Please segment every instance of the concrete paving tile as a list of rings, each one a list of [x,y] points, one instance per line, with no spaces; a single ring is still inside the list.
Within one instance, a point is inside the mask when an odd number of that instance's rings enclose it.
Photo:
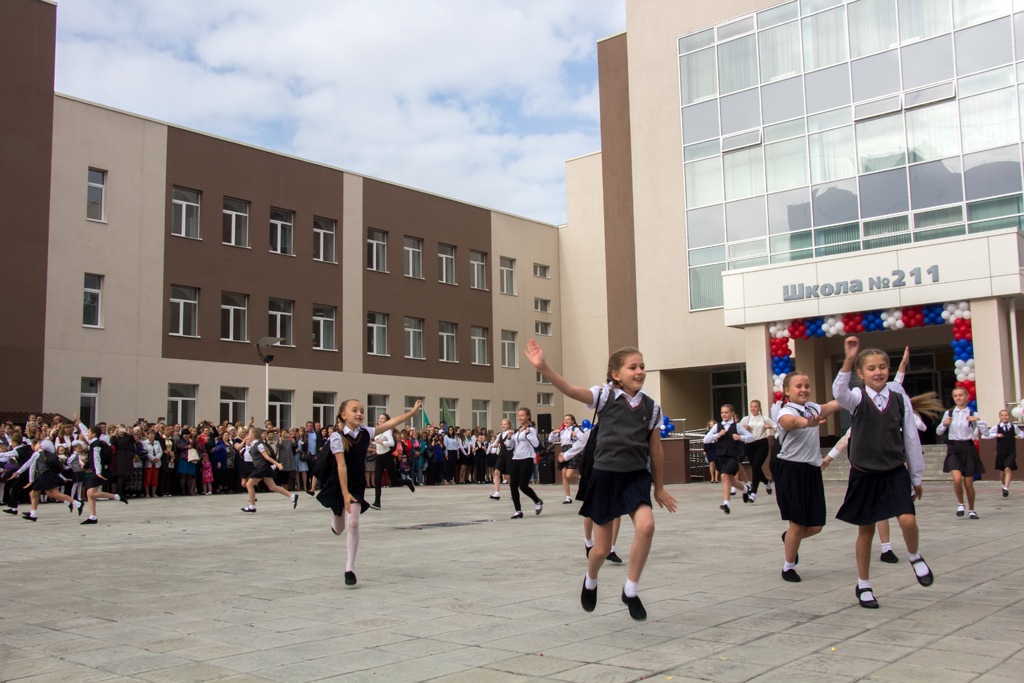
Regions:
[[[384,666],[406,660],[402,656],[392,653],[378,650],[364,649],[333,656],[301,661],[262,669],[255,672],[260,676],[284,683],[295,681],[312,681]]]
[[[483,670],[464,671],[432,679],[430,683],[519,683],[534,682],[538,680],[530,676],[525,676],[504,672],[481,669]]]
[[[65,681],[72,680],[76,683],[97,683],[103,681],[120,681],[124,679],[110,672],[79,665],[75,665],[69,668],[62,669],[57,676],[54,672],[34,674],[17,678],[6,678],[8,673],[4,672],[4,681],[14,683],[54,683],[54,681]]]
[[[600,664],[587,664],[551,675],[550,678],[563,681],[572,681],[578,683],[627,683],[648,677],[644,671]]]
[[[689,677],[705,680],[718,681],[724,683],[739,683],[750,680],[769,671],[773,667],[735,661],[716,656],[692,661],[663,674],[666,675]]]
[[[96,667],[119,675],[130,676],[176,666],[191,664],[191,660],[170,654],[156,653],[145,653],[147,654],[121,659],[107,663],[97,663]]]
[[[76,663],[51,656],[39,656],[37,657],[21,657],[4,662],[0,671],[0,676],[5,680],[11,680],[29,676],[48,675],[55,679],[62,677],[62,672],[76,667]]]
[[[584,663],[600,662],[604,659],[622,655],[631,651],[629,648],[604,645],[584,641],[547,649],[543,655]]]
[[[802,670],[791,666],[781,667],[750,679],[751,683],[845,683],[862,680],[858,677],[844,673],[832,674],[809,670]]]
[[[991,657],[999,660],[1006,659],[1018,654],[1024,653],[1024,641],[1008,642],[992,640],[982,640],[955,635],[941,638],[929,644],[929,648],[947,652],[966,653]]]
[[[147,672],[138,673],[134,677],[150,683],[202,683],[206,681],[220,680],[237,674],[229,670],[219,667],[191,662],[188,664],[175,666]]]
[[[812,672],[834,676],[848,676],[852,680],[865,677],[875,671],[887,665],[884,661],[860,658],[841,652],[837,648],[837,652],[819,652],[797,659],[782,669],[789,670],[795,669],[808,673]]]
[[[976,678],[976,674],[959,671],[954,671],[933,667],[924,666],[902,662],[889,664],[871,673],[865,680],[876,681],[897,681],[901,683],[933,683],[938,680],[947,683],[957,683],[971,681]]]
[[[842,640],[843,644],[857,644],[861,643],[889,645],[893,645],[911,649],[916,649],[925,647],[941,639],[943,636],[927,633],[917,633],[900,629],[898,624],[891,627],[884,627],[872,629],[863,629],[855,636]]]
[[[912,653],[901,660],[903,663],[914,664],[951,671],[959,671],[979,674],[992,668],[996,663],[991,656],[979,654],[973,654],[964,651],[952,652],[929,647]]]
[[[690,655],[647,649],[645,650],[636,650],[614,657],[603,660],[602,664],[645,671],[651,674],[673,669],[698,658],[694,655]]]
[[[459,664],[468,669],[483,667],[495,661],[508,658],[510,655],[510,651],[492,647],[473,647],[464,647],[442,653],[444,658]]]
[[[531,676],[546,676],[580,666],[578,662],[548,656],[528,655],[518,655],[510,658],[495,661],[488,664],[485,668],[516,674]]]
[[[174,655],[194,661],[201,662],[244,654],[252,652],[256,649],[246,645],[240,645],[215,641],[208,641],[202,644],[171,651]]]

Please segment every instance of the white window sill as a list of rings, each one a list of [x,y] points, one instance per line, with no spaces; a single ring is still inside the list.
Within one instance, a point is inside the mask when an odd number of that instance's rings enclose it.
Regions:
[[[413,360],[426,361],[425,357],[405,356],[404,357],[406,359]]]
[[[88,222],[102,224],[106,225],[108,222],[105,217],[101,219],[98,219],[86,217],[86,221]]]
[[[194,241],[203,241],[201,237],[193,237],[181,234],[173,233],[172,231],[171,236]]]
[[[199,339],[202,337],[199,335],[188,335],[180,333],[168,332],[169,336],[194,339]]]
[[[312,347],[312,350],[316,351],[329,352],[334,352],[334,353],[338,352],[338,349],[334,348],[333,348]]]
[[[241,344],[247,344],[250,342],[246,339],[242,340],[226,338],[220,338],[220,341]]]
[[[228,242],[222,242],[222,245],[242,249],[249,250],[253,249],[248,245],[239,245]]]
[[[85,329],[103,330],[104,328],[103,324],[99,325],[93,325],[85,324],[83,323],[82,327]]]
[[[319,259],[314,257],[312,260],[315,262],[334,265],[338,265],[336,260],[329,260]]]
[[[284,253],[279,251],[269,250],[269,253],[272,254],[288,257],[293,258],[297,258],[297,254],[292,254]]]
[[[365,355],[376,357],[381,357],[383,358],[390,357],[390,354],[384,353],[377,353],[367,352],[367,354]]]
[[[445,359],[441,358],[443,359],[439,359],[439,362],[446,363],[456,364],[459,362],[456,360],[449,360]]]

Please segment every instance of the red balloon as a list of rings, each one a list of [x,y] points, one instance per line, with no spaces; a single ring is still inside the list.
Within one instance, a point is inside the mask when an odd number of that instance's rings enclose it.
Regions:
[[[973,341],[973,336],[971,331],[968,330],[963,336],[963,338],[969,341]]]
[[[781,401],[783,397],[783,395],[781,391],[777,391],[774,393],[774,397],[775,401]]]

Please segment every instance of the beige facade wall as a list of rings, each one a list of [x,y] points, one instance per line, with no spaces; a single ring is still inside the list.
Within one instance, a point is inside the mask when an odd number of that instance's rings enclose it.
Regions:
[[[338,242],[341,247],[343,290],[348,301],[358,302],[359,315],[354,315],[352,310],[345,307],[338,311],[337,331],[343,352],[343,367],[353,372],[362,372],[366,330],[366,322],[362,304],[366,245],[366,234],[363,227],[363,177],[345,173],[343,193],[343,214]]]
[[[120,419],[137,418],[137,395],[148,393],[149,385],[145,372],[158,364],[160,358],[163,302],[162,286],[166,126],[58,95],[54,102],[54,133],[44,378],[44,409],[70,415],[78,409],[82,377],[101,377],[101,410]],[[84,273],[102,275],[101,329],[82,327]],[[107,170],[104,222],[86,220],[88,168]]]
[[[561,367],[564,333],[559,290],[560,272],[560,229],[498,212],[492,212],[492,252],[489,256],[493,313],[493,324],[490,341],[495,367],[490,412],[500,419],[502,400],[518,401],[521,407],[529,407],[535,416],[539,413],[551,413],[554,425],[558,423],[563,410],[563,397],[553,386],[537,384],[535,370],[523,353],[527,341],[532,338],[537,339],[553,367]],[[501,365],[501,333],[502,329],[518,331],[517,368],[506,368]],[[502,294],[499,270],[501,256],[516,260],[516,295]],[[552,311],[549,315],[534,311],[535,297],[552,301]],[[536,321],[551,322],[552,336],[539,336],[534,333]],[[553,393],[553,406],[537,406],[537,392]],[[533,271],[535,262],[549,267],[550,278],[535,277]],[[470,406],[460,401],[459,416],[465,425],[469,423]],[[478,394],[479,399],[488,398]]]
[[[602,167],[601,153],[595,153],[569,161],[566,165],[567,207],[567,225],[560,231],[560,292],[562,324],[565,332],[562,339],[563,359],[561,366],[551,365],[574,384],[586,387],[600,383],[605,376],[608,356],[606,341],[609,337],[606,270],[598,265],[604,263],[605,255]],[[574,413],[579,421],[591,417],[582,405],[575,401],[566,399],[566,410]]]

